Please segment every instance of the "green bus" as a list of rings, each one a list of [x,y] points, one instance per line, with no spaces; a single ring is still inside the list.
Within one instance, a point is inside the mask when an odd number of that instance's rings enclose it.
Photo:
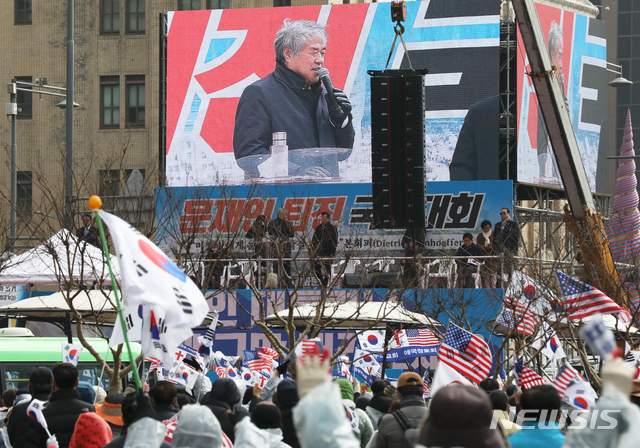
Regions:
[[[2,390],[9,388],[15,388],[19,389],[28,387],[29,376],[34,369],[41,366],[51,368],[57,363],[62,362],[62,343],[68,343],[67,337],[0,337],[0,373],[2,377]],[[103,389],[108,390],[110,380],[104,373],[101,378],[102,368],[95,358],[85,347],[80,356],[78,364],[79,376],[79,381],[86,381],[93,385],[102,384]],[[86,338],[92,347],[112,366],[113,357],[108,347],[108,343],[105,339],[97,338]],[[140,343],[131,343],[134,358],[140,354],[141,348]],[[122,366],[126,366],[131,362],[125,348],[122,354]],[[76,338],[73,343],[78,343]]]

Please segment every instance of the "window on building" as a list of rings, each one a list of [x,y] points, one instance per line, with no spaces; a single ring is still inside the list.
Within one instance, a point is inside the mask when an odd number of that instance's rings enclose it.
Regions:
[[[179,0],[178,3],[178,9],[183,11],[192,10],[200,10],[201,8],[201,0]]]
[[[101,7],[101,34],[119,34],[120,30],[120,0],[102,0]]]
[[[15,8],[15,25],[32,24],[32,0],[14,0]]]
[[[118,76],[105,76],[101,78],[101,128],[119,128],[120,120],[120,101],[119,78]]]
[[[32,93],[18,90],[17,93],[16,98],[18,106],[18,110],[17,119],[31,119],[33,110]],[[32,77],[18,76],[20,77],[15,77],[16,81],[21,81],[25,82],[32,83]],[[23,89],[27,89],[31,90],[33,88],[30,86],[22,85],[18,84],[17,87]]]
[[[31,171],[17,171],[17,201],[16,206],[18,212],[32,212],[32,188],[33,184],[32,179],[32,175]]]
[[[291,0],[273,0],[273,5],[274,7],[287,6],[291,6]]]
[[[120,170],[99,170],[100,182],[100,195],[105,197],[114,196],[118,196],[120,193]]]
[[[145,0],[126,0],[127,4],[127,34],[145,34]]]
[[[126,76],[126,94],[127,112],[126,121],[128,126],[133,127],[145,127],[145,76],[143,75]]]
[[[207,9],[228,9],[229,7],[229,0],[207,0]]]

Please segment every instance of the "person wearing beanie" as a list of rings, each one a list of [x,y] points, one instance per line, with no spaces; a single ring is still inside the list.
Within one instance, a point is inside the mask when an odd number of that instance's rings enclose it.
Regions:
[[[448,448],[458,447],[471,448],[508,448],[509,445],[501,430],[496,427],[492,428],[493,413],[490,399],[485,391],[471,386],[454,385],[438,390],[431,400],[429,416],[425,421],[420,431],[418,443],[427,448],[435,447]]]
[[[380,379],[373,382],[371,386],[371,391],[374,395],[371,399],[365,410],[371,421],[374,430],[377,430],[379,422],[383,415],[387,414],[393,401],[390,397],[385,394],[385,388],[390,385],[389,381]]]
[[[124,394],[110,394],[103,399],[102,403],[95,403],[96,414],[103,418],[109,426],[114,437],[117,437],[121,435],[124,425],[124,421],[122,415],[122,404],[124,400]]]
[[[393,414],[389,414],[385,415],[380,419],[376,444],[376,448],[403,448],[405,445],[405,430],[398,419],[406,419],[413,429],[417,429],[423,420],[429,413],[423,398],[424,393],[422,378],[416,372],[405,372],[398,379],[397,393],[400,400],[400,408]]]
[[[113,438],[111,430],[107,422],[95,413],[91,412],[87,412],[80,415],[76,423],[74,431],[69,444],[69,448],[101,448],[105,445],[111,442]]]
[[[361,409],[357,409],[354,402],[354,392],[352,384],[346,379],[338,379],[334,381],[339,386],[343,403],[347,416],[352,423],[352,427],[354,434],[359,441],[361,448],[365,448],[372,436],[374,431],[373,426],[366,412]],[[358,424],[357,431],[354,424],[355,420],[354,415],[357,416]]]
[[[280,411],[274,403],[270,402],[262,402],[256,405],[251,415],[251,422],[258,428],[268,433],[269,444],[268,448],[291,448],[283,440],[282,424]]]
[[[527,421],[522,422],[522,430],[508,438],[512,448],[560,448],[566,439],[561,430],[561,425],[556,422],[561,410],[561,401],[559,393],[553,386],[546,384],[533,387],[524,391],[520,399],[522,412],[526,412]]]
[[[106,391],[100,386],[93,386],[93,387],[95,394],[95,400],[94,405],[97,404],[101,404],[107,395]]]
[[[234,428],[237,423],[249,414],[247,410],[241,404],[242,397],[236,384],[231,378],[218,378],[212,385],[211,391],[204,396],[201,404],[209,408],[220,422],[222,430],[233,444],[235,438],[234,433]]]
[[[493,414],[505,436],[509,436],[516,433],[521,430],[521,426],[510,421],[509,414],[510,407],[508,397],[506,393],[500,390],[494,390],[489,395],[492,404]]]
[[[293,417],[293,408],[298,404],[299,400],[298,390],[296,381],[289,379],[284,379],[278,384],[276,393],[278,397],[278,401],[277,405],[280,410],[281,414],[283,441],[285,443],[293,448],[300,448],[300,444],[296,432]]]
[[[14,404],[7,423],[7,430],[10,442],[13,447],[21,447],[25,444],[29,426],[32,420],[28,415],[26,410],[31,400],[17,404]],[[29,379],[28,391],[33,398],[41,401],[48,402],[53,388],[53,377],[50,369],[43,367],[38,367],[31,372]]]
[[[42,409],[42,414],[46,420],[49,432],[56,435],[60,448],[68,448],[79,415],[85,412],[96,412],[93,405],[81,400],[76,388],[78,384],[78,368],[71,363],[59,363],[52,368],[54,392],[50,395],[49,403]],[[27,437],[24,448],[44,448],[49,437],[43,427],[35,420],[30,420]]]

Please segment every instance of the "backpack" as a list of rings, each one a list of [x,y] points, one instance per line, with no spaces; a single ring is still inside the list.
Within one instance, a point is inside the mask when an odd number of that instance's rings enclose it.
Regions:
[[[404,431],[404,444],[405,448],[414,448],[416,441],[418,437],[418,431],[409,421],[405,415],[401,410],[396,410],[392,414],[395,418]]]

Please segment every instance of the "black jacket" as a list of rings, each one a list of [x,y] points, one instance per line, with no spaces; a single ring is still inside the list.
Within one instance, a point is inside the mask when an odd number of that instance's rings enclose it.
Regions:
[[[295,405],[286,405],[281,407],[280,407],[282,427],[283,437],[283,442],[288,445],[292,448],[300,448],[300,444],[296,433],[293,418],[292,410]]]
[[[290,222],[283,220],[279,218],[279,217],[269,222],[267,229],[270,237],[274,243],[273,255],[278,256],[282,256],[286,258],[290,257],[291,253],[291,240],[294,236],[293,228]]]
[[[318,257],[327,257],[335,255],[338,242],[338,237],[337,230],[330,222],[325,225],[321,223],[316,227],[312,241],[312,246],[314,251],[314,255]]]
[[[231,408],[228,404],[213,398],[208,394],[202,399],[201,404],[210,408],[220,423],[222,430],[233,443],[235,439],[234,430],[235,424],[244,418],[250,414],[243,406],[236,406],[231,412]]]
[[[250,176],[259,177],[259,172],[255,164],[248,164],[249,159],[241,160],[249,156],[269,154],[273,132],[286,132],[288,150],[294,150],[308,148],[353,148],[355,132],[351,121],[343,128],[336,128],[331,124],[325,97],[326,91],[319,81],[313,86],[305,86],[306,81],[304,77],[286,68],[283,64],[277,63],[274,72],[246,87],[243,92],[237,106],[233,139],[234,154],[239,166]],[[329,162],[321,157],[316,161],[309,161],[311,165],[323,166],[330,171]],[[337,162],[348,158],[350,151],[331,161],[337,166]],[[296,174],[289,163],[289,174]]]
[[[28,415],[26,411],[32,400],[28,400],[18,404],[13,407],[7,425],[7,430],[12,447],[21,447],[25,445],[26,440],[30,423],[32,420]],[[50,394],[39,394],[32,398],[42,401],[49,402]]]
[[[155,412],[155,419],[161,422],[169,419],[173,417],[177,412],[175,407],[171,405],[163,404],[162,405],[158,405],[153,408]]]
[[[85,412],[95,412],[94,406],[81,400],[78,392],[74,389],[67,390],[56,390],[51,394],[49,402],[43,409],[43,414],[46,420],[49,431],[52,435],[56,435],[60,448],[67,448],[75,428],[75,425],[79,415]],[[31,420],[26,441],[24,446],[27,448],[45,448],[48,437],[45,430],[35,420]]]
[[[496,223],[494,229],[494,236],[493,240],[494,242],[493,249],[497,255],[506,251],[515,254],[517,253],[520,239],[520,229],[518,223],[509,219],[504,222],[504,227],[502,221]]]
[[[86,236],[85,235],[85,227],[83,226],[79,228],[76,235],[80,241],[84,241],[96,247],[101,248],[100,236],[98,228],[92,225],[90,226]]]

